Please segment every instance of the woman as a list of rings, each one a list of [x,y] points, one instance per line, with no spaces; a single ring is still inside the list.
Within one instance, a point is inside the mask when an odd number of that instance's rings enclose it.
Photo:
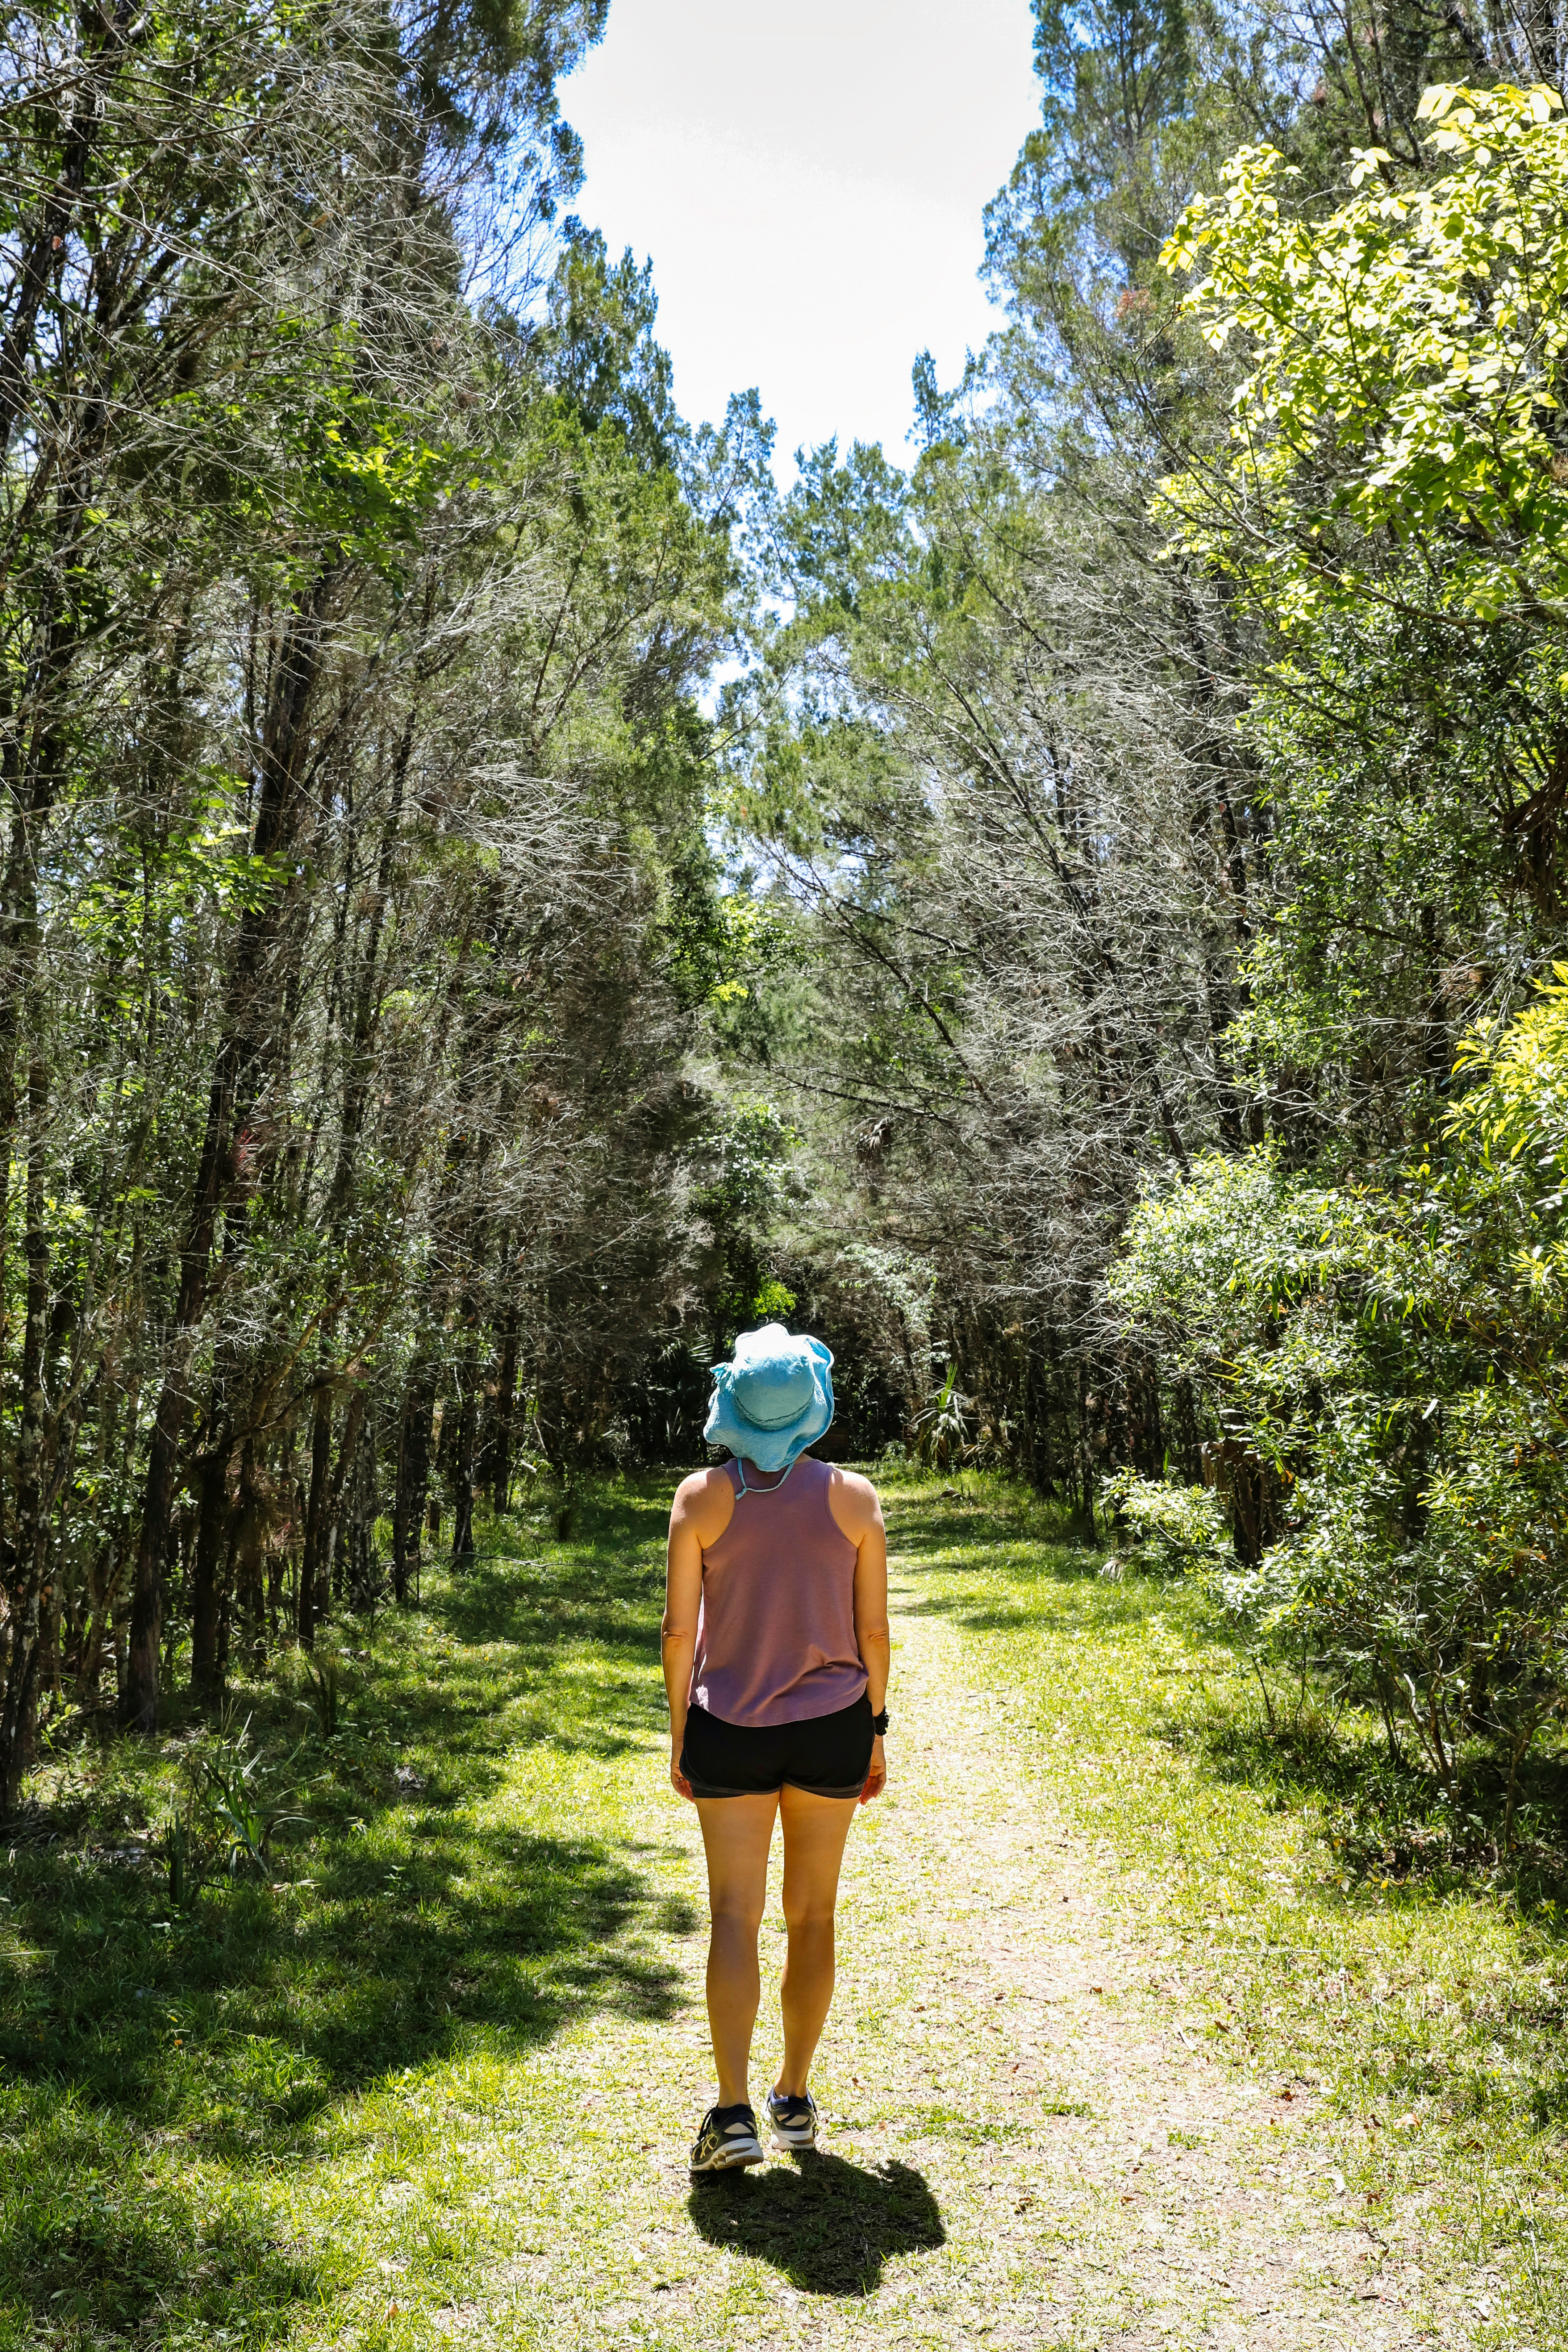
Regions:
[[[662,1657],[671,1719],[671,1783],[698,1810],[706,1850],[711,1923],[706,1992],[718,2077],[718,2100],[703,2120],[690,2158],[693,2174],[756,2164],[764,2157],[747,2086],[751,2043],[760,1997],[758,1941],[774,1819],[783,1821],[787,1955],[782,1990],[784,2056],[766,2108],[777,2148],[813,2147],[819,2120],[807,2077],[834,1990],[834,1916],[841,1859],[852,1815],[886,1785],[884,1704],[889,1660],[884,1520],[871,1483],[805,1453],[834,1417],[829,1349],[773,1322],[739,1338],[732,1362],[714,1368],[715,1390],[703,1435],[732,1457],[682,1482],[671,1510]]]

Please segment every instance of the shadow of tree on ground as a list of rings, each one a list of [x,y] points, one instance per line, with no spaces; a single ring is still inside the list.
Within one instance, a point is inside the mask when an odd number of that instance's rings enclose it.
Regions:
[[[594,2007],[648,2019],[672,2013],[680,1977],[657,1939],[689,1932],[692,1906],[644,1866],[645,1849],[593,1815],[599,1780],[571,1778],[642,1748],[663,1711],[658,1675],[659,1546],[668,1496],[613,1492],[586,1509],[579,1542],[550,1545],[516,1524],[489,1530],[496,1555],[429,1580],[423,1612],[342,1626],[342,1725],[329,1738],[285,1676],[245,1690],[237,1711],[295,1826],[279,1831],[267,1872],[228,1875],[213,1839],[202,1883],[175,1903],[158,1834],[186,1784],[179,1761],[189,1706],[177,1700],[163,1750],[126,1742],[72,1766],[69,1801],[35,1807],[0,1844],[0,2344],[65,2326],[117,2342],[164,2325],[281,2333],[288,2307],[318,2291],[314,2252],[279,2239],[268,2188],[279,2164],[310,2159],[334,2103],[472,2048],[526,2051]],[[588,1801],[492,1802],[529,1751],[540,1751],[544,1788],[583,1789]]]

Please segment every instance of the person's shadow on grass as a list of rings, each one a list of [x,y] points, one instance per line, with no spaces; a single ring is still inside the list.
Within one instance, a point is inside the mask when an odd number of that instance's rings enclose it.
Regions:
[[[701,2176],[693,2185],[688,2207],[698,2233],[710,2244],[738,2250],[772,2263],[797,2290],[821,2294],[860,2295],[876,2293],[888,2256],[933,2249],[945,2243],[945,2231],[934,2196],[920,2171],[894,2160],[868,2170],[829,2153],[801,2152],[793,2169],[773,2166],[759,2175],[736,2172]]]

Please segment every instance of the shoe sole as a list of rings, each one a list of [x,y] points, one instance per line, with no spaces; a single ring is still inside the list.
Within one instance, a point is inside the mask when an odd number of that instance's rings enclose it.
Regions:
[[[755,2140],[734,2150],[710,2159],[701,2164],[693,2163],[689,2166],[689,2176],[695,2178],[706,2174],[744,2168],[765,2161],[765,2152]]]
[[[789,2157],[797,2157],[804,2147],[816,2147],[821,2120],[809,2109],[806,2114],[797,2117],[793,2124],[784,2124],[774,2115],[769,2115],[769,2131],[773,2134],[773,2146]]]

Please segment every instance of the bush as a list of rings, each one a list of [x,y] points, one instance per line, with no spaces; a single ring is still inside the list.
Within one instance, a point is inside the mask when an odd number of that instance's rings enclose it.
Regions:
[[[1101,1488],[1101,1507],[1128,1531],[1128,1554],[1137,1566],[1158,1571],[1218,1572],[1230,1548],[1223,1506],[1217,1494],[1208,1487],[1184,1486],[1144,1478],[1126,1469],[1108,1478]]]
[[[1266,1637],[1320,1656],[1346,1696],[1380,1708],[1395,1750],[1402,1735],[1455,1802],[1468,1751],[1498,1767],[1505,1842],[1511,1836],[1521,1768],[1543,1728],[1568,1706],[1568,1391],[1560,1351],[1568,1270],[1568,970],[1563,966],[1516,1021],[1471,1032],[1457,1066],[1467,1090],[1447,1119],[1442,1149],[1385,1190],[1311,1186],[1287,1173],[1268,1150],[1199,1162],[1191,1178],[1138,1211],[1111,1286],[1131,1327],[1158,1333],[1232,1441],[1266,1467],[1283,1499],[1272,1541],[1225,1576],[1226,1596]],[[1184,1522],[1161,1488],[1126,1481],[1121,1510],[1158,1543]],[[1214,1497],[1194,1491],[1192,1510],[1214,1509]]]

